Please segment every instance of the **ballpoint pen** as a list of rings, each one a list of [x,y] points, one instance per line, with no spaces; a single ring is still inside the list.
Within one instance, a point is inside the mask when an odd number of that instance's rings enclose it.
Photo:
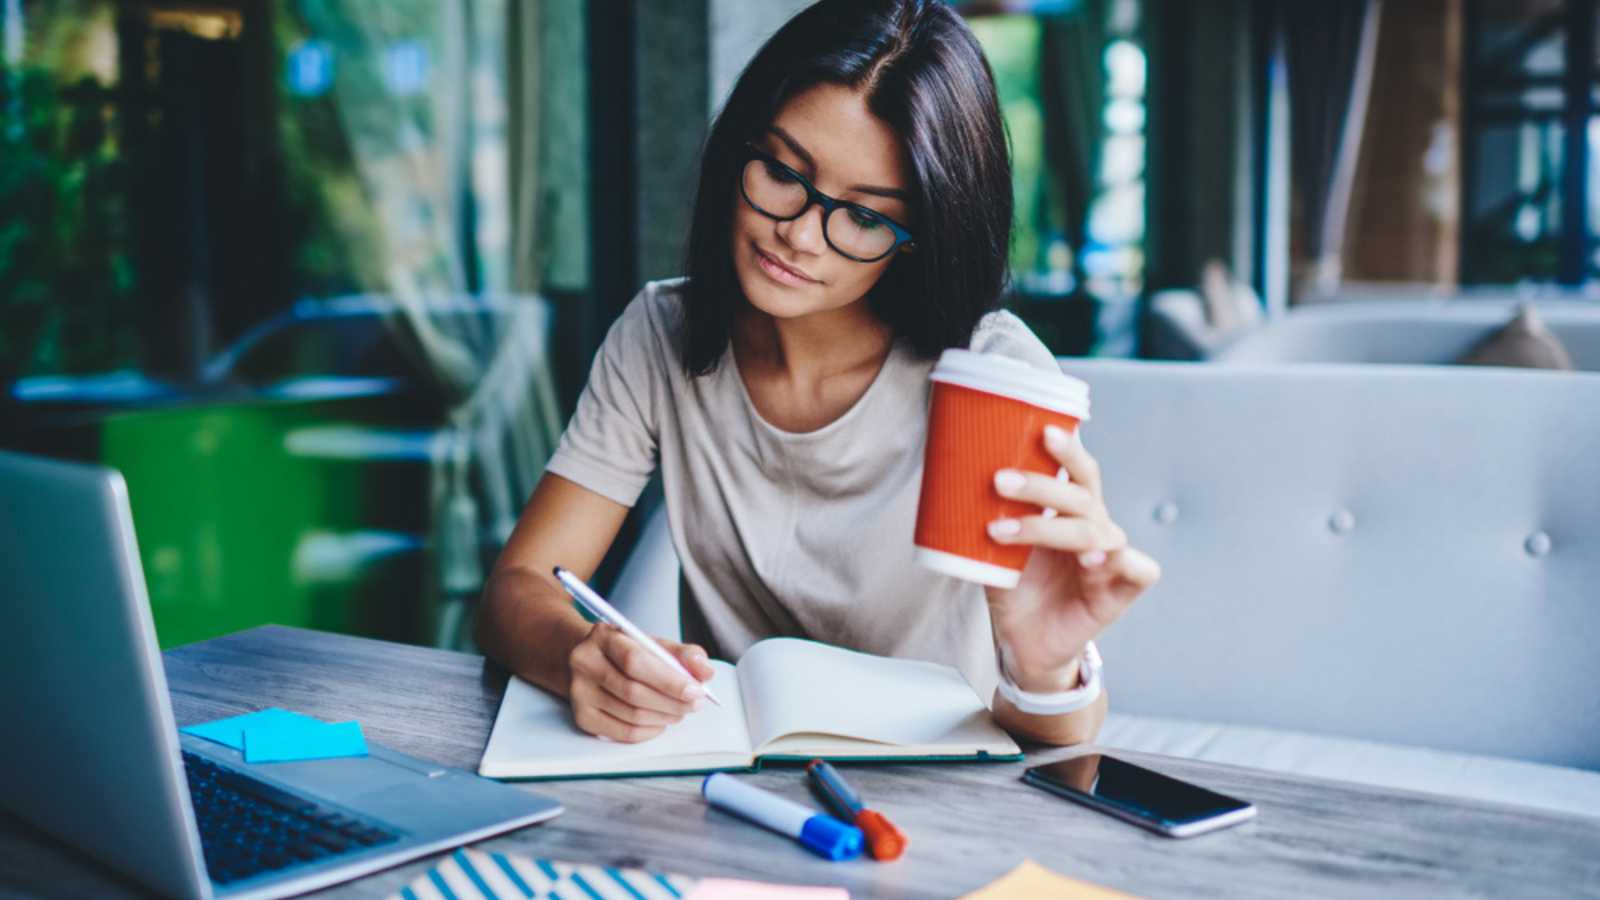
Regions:
[[[900,857],[909,842],[903,833],[879,812],[865,808],[857,795],[830,764],[820,759],[809,763],[806,768],[816,791],[837,817],[860,828],[864,833],[869,853],[878,861],[890,861]]]
[[[577,602],[595,617],[615,627],[703,690],[708,699],[720,706],[721,702],[707,685],[702,683],[693,675],[671,654],[654,639],[641,630],[580,579],[558,565],[553,571],[558,581],[573,598]]]

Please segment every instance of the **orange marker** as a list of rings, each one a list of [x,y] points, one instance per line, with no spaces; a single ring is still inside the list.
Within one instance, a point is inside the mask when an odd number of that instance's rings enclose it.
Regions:
[[[836,816],[857,826],[864,832],[869,852],[874,859],[885,862],[894,860],[901,856],[909,842],[905,835],[882,814],[864,807],[856,794],[829,763],[819,759],[811,761],[806,767],[813,787]]]

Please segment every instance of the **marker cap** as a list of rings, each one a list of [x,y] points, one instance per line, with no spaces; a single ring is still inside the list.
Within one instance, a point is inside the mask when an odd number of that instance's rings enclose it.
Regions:
[[[855,818],[855,823],[863,831],[869,851],[874,859],[881,861],[891,861],[902,855],[908,843],[904,834],[886,818],[876,811],[868,809],[860,812]]]
[[[806,820],[799,836],[799,841],[810,850],[832,861],[838,861],[852,859],[860,855],[863,849],[863,834],[860,829],[827,815],[817,814]]]

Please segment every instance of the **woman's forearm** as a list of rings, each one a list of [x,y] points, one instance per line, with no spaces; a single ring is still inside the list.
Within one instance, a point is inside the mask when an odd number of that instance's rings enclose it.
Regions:
[[[1096,738],[1103,723],[1108,709],[1107,694],[1102,690],[1099,697],[1090,705],[1074,712],[1055,715],[1036,715],[1022,712],[997,692],[994,698],[993,715],[997,724],[1014,736],[1042,743],[1061,746],[1091,742]]]
[[[495,571],[485,586],[475,628],[475,640],[485,653],[519,677],[563,697],[568,695],[570,678],[569,657],[573,648],[589,633],[591,626],[572,606],[564,592],[555,581],[522,567],[509,567]]]

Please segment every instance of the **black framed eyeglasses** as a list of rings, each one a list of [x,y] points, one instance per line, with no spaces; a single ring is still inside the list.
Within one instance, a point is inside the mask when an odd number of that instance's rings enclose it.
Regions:
[[[864,263],[880,261],[903,246],[914,246],[914,237],[908,229],[886,216],[867,207],[833,198],[821,192],[804,176],[753,144],[748,143],[739,186],[745,201],[758,212],[777,221],[791,221],[800,217],[813,205],[820,205],[823,211],[823,232],[825,240],[832,249],[849,259]]]

